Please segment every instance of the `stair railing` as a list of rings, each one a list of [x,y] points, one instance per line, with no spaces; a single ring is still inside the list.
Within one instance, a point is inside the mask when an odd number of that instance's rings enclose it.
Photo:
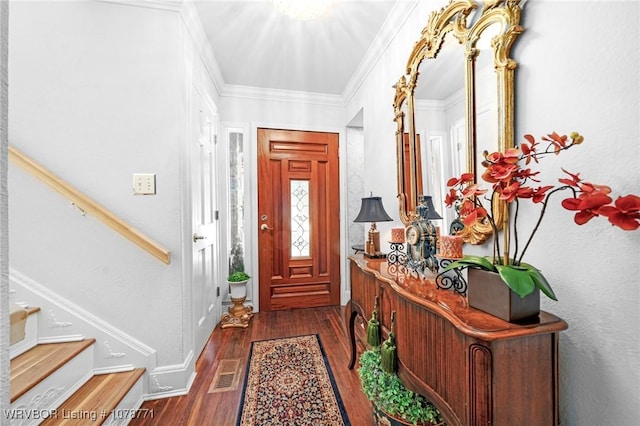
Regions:
[[[9,146],[9,159],[29,173],[69,199],[72,203],[82,211],[91,214],[111,228],[149,253],[166,264],[170,264],[170,251],[140,231],[136,229],[102,206],[72,186],[49,171],[41,165],[12,146]]]

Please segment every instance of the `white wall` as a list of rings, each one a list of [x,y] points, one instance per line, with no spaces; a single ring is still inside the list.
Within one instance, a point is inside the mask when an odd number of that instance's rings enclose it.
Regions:
[[[519,141],[526,132],[539,136],[552,131],[567,133],[577,130],[586,136],[584,144],[540,165],[544,176],[559,177],[562,167],[581,174],[587,180],[612,186],[615,195],[638,194],[640,154],[639,108],[640,64],[638,40],[639,5],[637,1],[616,2],[572,1],[528,1],[521,20],[526,30],[514,46],[513,56],[519,63],[516,80],[516,137]],[[581,227],[574,224],[572,214],[562,209],[559,198],[552,201],[545,221],[527,255],[527,261],[541,268],[553,286],[560,301],[543,301],[543,308],[565,319],[570,326],[560,339],[560,411],[562,425],[635,425],[640,417],[640,351],[639,320],[640,232],[623,232],[599,218]],[[430,11],[445,5],[445,1],[421,1],[357,93],[346,106],[349,113],[365,107],[364,127],[365,159],[364,181],[380,196],[396,222],[379,224],[381,232],[399,224],[397,211],[392,208],[396,191],[396,170],[391,86],[402,73],[411,48],[425,25]],[[478,251],[483,249],[465,247],[465,251]]]
[[[12,267],[157,350],[159,365],[178,364],[183,362],[182,331],[181,189],[180,162],[181,108],[179,14],[171,11],[109,3],[73,2],[12,2],[10,24],[10,143],[171,251],[173,261],[168,267],[120,236],[91,216],[82,216],[67,200],[15,166],[10,166],[10,255]],[[134,172],[157,173],[157,196],[132,196],[132,176]]]
[[[520,63],[517,80],[518,100],[516,135],[530,132],[539,135],[555,130],[566,133],[576,130],[585,135],[585,143],[542,166],[545,174],[559,177],[561,167],[580,174],[586,180],[611,186],[615,196],[640,193],[640,131],[639,127],[640,55],[640,3],[636,2],[528,2],[522,23],[528,29],[514,51]],[[602,217],[581,227],[575,225],[569,212],[563,211],[558,198],[552,204],[538,239],[528,254],[529,262],[544,268],[545,275],[553,285],[560,302],[545,302],[543,307],[568,321],[570,329],[562,335],[560,350],[561,421],[573,425],[634,425],[640,417],[640,346],[639,323],[640,232],[626,232],[613,227]]]

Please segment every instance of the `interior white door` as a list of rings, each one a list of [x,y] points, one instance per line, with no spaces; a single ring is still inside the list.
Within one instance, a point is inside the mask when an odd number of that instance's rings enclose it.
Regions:
[[[200,354],[218,321],[221,314],[221,300],[219,295],[218,270],[219,233],[217,217],[216,168],[216,144],[217,118],[215,106],[194,87],[193,93],[194,107],[190,153],[193,239],[192,300],[192,308],[194,324],[194,352],[196,356]]]

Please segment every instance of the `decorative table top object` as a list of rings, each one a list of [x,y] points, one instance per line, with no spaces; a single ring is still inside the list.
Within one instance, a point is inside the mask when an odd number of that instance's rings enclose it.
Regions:
[[[444,258],[453,259],[458,259],[463,256],[462,252],[463,241],[462,236],[452,235],[441,235],[440,238],[440,251],[439,255]]]
[[[459,235],[441,235],[439,243],[440,252],[436,254],[439,264],[439,271],[443,271],[437,275],[435,280],[438,288],[447,289],[452,289],[461,294],[466,294],[467,290],[467,282],[461,271],[462,268],[446,269],[451,263],[463,257],[463,237]]]
[[[368,234],[368,239],[365,243],[365,256],[372,258],[385,258],[387,254],[380,252],[380,235],[375,222],[390,221],[394,220],[386,213],[382,204],[381,197],[376,197],[372,196],[362,198],[361,210],[353,222],[372,222]]]
[[[387,260],[390,265],[400,266],[406,264],[407,260],[407,256],[404,252],[405,234],[405,228],[392,228],[391,230],[390,251],[387,256]]]
[[[441,216],[433,209],[432,197],[427,195],[420,196],[420,203],[416,208],[418,215],[407,227],[406,231],[407,253],[408,260],[406,265],[416,273],[424,276],[427,270],[434,272],[438,270],[438,263],[435,257],[437,242],[437,231],[430,219],[441,219]]]

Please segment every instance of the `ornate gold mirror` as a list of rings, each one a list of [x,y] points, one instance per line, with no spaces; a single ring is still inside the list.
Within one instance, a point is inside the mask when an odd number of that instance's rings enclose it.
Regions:
[[[447,232],[455,217],[454,209],[444,209],[447,179],[467,171],[476,174],[484,150],[494,151],[513,146],[514,79],[515,61],[509,57],[512,44],[523,29],[519,26],[520,14],[519,0],[486,1],[482,11],[478,2],[470,0],[452,0],[447,6],[430,14],[428,21],[407,62],[407,72],[396,85],[394,108],[397,123],[396,140],[398,156],[398,183],[400,218],[406,225],[414,218],[418,197],[424,193],[432,196],[436,210],[443,216],[443,232]],[[464,242],[480,244],[492,234],[489,224],[479,223],[462,231]]]
[[[407,84],[406,76],[402,76],[395,85],[396,93],[394,101],[394,105],[396,128],[396,141],[398,165],[398,194],[401,220],[406,224],[410,222],[417,203],[417,197],[422,191],[422,181],[421,174],[422,170],[419,163],[421,157],[414,152],[411,152],[411,148],[415,149],[416,145],[411,143],[408,123],[410,112],[409,103],[410,97],[412,91]]]

